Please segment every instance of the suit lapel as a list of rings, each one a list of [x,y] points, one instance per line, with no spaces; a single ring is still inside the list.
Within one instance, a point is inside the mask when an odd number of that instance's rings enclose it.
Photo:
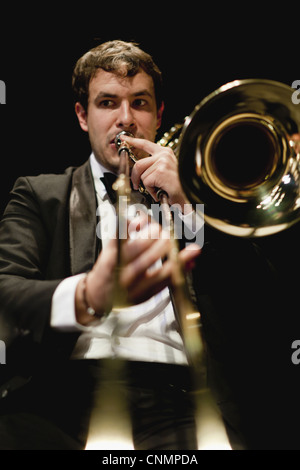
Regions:
[[[96,212],[97,206],[96,201],[96,197],[89,160],[83,165],[75,170],[73,175],[69,209],[70,211],[69,221],[70,247],[70,263],[72,275],[85,272],[91,269],[96,259],[97,253],[96,220]]]

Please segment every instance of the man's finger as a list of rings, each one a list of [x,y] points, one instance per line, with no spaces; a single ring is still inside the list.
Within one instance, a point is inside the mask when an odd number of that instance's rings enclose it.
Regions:
[[[148,140],[139,138],[134,138],[126,136],[121,136],[121,139],[127,142],[131,146],[135,149],[136,149],[140,150],[150,155],[155,152],[157,148],[157,144]]]
[[[137,257],[123,269],[120,277],[120,281],[124,287],[130,288],[137,281],[139,277],[144,275],[147,270],[156,263],[156,261],[166,256],[168,253],[170,245],[169,244],[169,240],[163,239],[159,239],[152,242],[148,249],[139,256]]]

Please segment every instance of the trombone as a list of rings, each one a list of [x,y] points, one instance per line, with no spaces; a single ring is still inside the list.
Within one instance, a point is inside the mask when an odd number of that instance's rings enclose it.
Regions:
[[[295,224],[300,218],[300,152],[299,148],[300,134],[300,106],[293,103],[292,99],[293,89],[285,84],[270,80],[236,80],[220,87],[197,105],[192,113],[185,121],[180,137],[178,158],[179,162],[179,176],[185,193],[192,204],[200,203],[204,204],[204,217],[207,224],[222,232],[239,237],[260,237],[275,234]]]
[[[182,334],[185,349],[191,369],[194,388],[193,395],[195,406],[195,415],[198,445],[202,449],[209,448],[211,437],[212,433],[219,443],[220,448],[230,448],[224,425],[216,404],[210,390],[207,386],[205,356],[205,348],[201,333],[201,316],[191,301],[187,281],[178,257],[179,251],[178,241],[175,236],[174,223],[168,201],[168,194],[162,188],[156,188],[156,197],[161,206],[165,224],[170,230],[171,249],[168,256],[173,262],[172,280],[170,288],[175,312]],[[129,158],[135,164],[136,158],[126,140],[121,140],[120,135],[131,135],[124,131],[117,135],[115,141],[120,158],[120,172],[114,187],[118,194],[118,200],[123,197],[129,198],[131,192],[129,180]],[[164,146],[169,145],[175,150],[178,142],[176,137],[182,126],[175,124],[159,143]],[[142,194],[148,193],[141,182],[139,190]],[[119,221],[126,216],[119,206]],[[117,279],[119,274],[117,266]]]
[[[158,143],[172,147],[178,157],[180,182],[189,200],[193,205],[204,204],[204,218],[206,223],[221,232],[240,237],[259,237],[274,234],[289,227],[300,220],[300,143],[300,108],[292,102],[292,89],[284,84],[269,80],[236,80],[219,88],[198,104],[182,125],[175,125]],[[197,432],[199,448],[206,448],[202,438],[210,431],[219,435],[223,448],[230,448],[224,426],[210,391],[206,386],[205,349],[201,334],[200,313],[196,312],[187,293],[186,281],[178,261],[178,249],[173,236],[173,248],[170,255],[174,260],[175,269],[172,290],[185,345],[194,376]],[[115,138],[120,158],[120,173],[116,185],[119,197],[130,197],[129,160],[137,161],[126,140],[120,140],[120,134]],[[165,210],[165,216],[172,225],[168,208],[167,193],[158,189],[157,196]],[[125,410],[123,416],[127,434],[130,426]],[[142,184],[139,192],[146,192]]]

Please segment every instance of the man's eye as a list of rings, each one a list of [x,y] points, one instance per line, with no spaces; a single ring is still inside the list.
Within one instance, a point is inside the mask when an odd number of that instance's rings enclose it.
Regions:
[[[142,99],[137,99],[134,101],[134,105],[137,107],[143,107],[147,104],[146,100]]]
[[[114,102],[111,100],[103,100],[99,103],[100,107],[107,108],[112,107],[114,106]]]

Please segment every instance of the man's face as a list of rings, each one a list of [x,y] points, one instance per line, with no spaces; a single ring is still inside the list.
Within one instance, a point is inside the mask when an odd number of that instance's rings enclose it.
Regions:
[[[89,99],[87,113],[83,108],[80,103],[76,103],[75,108],[82,129],[88,132],[92,149],[97,160],[109,170],[118,173],[119,157],[114,141],[117,134],[122,131],[129,131],[136,137],[154,141],[157,129],[160,128],[162,109],[157,110],[153,79],[142,70],[132,77],[121,78],[115,74],[100,69],[89,85]]]

